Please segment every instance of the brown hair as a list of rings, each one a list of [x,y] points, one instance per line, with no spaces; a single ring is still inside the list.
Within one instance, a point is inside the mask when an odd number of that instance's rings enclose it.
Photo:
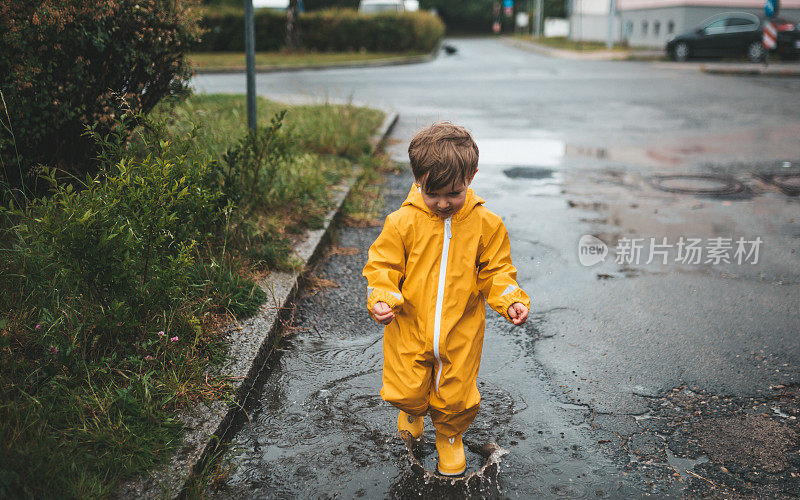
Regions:
[[[472,177],[477,170],[479,155],[478,148],[472,136],[466,128],[447,122],[438,122],[424,128],[416,134],[409,145],[408,152],[413,173],[416,180],[425,189],[434,191],[453,185],[456,181],[461,180],[466,184]]]

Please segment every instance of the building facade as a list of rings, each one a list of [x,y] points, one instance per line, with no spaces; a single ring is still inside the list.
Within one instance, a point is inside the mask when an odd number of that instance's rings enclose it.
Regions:
[[[616,14],[613,25],[612,33],[615,43],[626,42],[631,46],[662,48],[670,36],[698,27],[703,21],[714,15],[726,12],[747,12],[760,16],[764,14],[764,0],[572,0],[570,19],[570,38],[574,40],[607,41],[608,32],[610,1],[616,1]],[[782,0],[778,16],[793,21],[800,21],[800,0]]]

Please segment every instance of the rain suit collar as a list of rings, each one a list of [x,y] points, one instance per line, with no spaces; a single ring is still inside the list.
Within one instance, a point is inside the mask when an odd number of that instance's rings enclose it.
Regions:
[[[440,218],[428,208],[423,199],[419,184],[414,182],[402,206],[410,205],[419,209],[432,218]],[[485,200],[475,194],[471,187],[467,191],[465,202],[461,209],[450,217],[453,221],[458,221],[467,217],[476,206],[483,204]]]

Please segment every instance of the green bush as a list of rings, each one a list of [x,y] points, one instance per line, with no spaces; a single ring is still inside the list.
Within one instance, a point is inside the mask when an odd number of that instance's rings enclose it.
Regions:
[[[46,0],[0,2],[0,89],[4,98],[0,103],[0,165],[0,179],[16,187],[23,179],[32,179],[31,168],[39,163],[76,173],[92,172],[97,166],[91,160],[95,153],[93,141],[82,135],[87,125],[97,125],[100,132],[106,132],[119,123],[115,119],[122,115],[127,105],[135,113],[150,111],[164,96],[185,92],[190,76],[190,68],[184,56],[199,34],[194,0],[66,0],[57,2]]]
[[[295,211],[304,213],[307,225],[316,226],[329,207],[328,187],[338,180],[337,169],[325,165],[337,161],[333,158],[322,158],[315,154],[303,152],[295,130],[282,126],[286,110],[275,115],[268,126],[261,127],[255,132],[250,131],[228,149],[219,165],[223,193],[227,200],[241,208],[233,220],[231,237],[234,245],[246,258],[269,268],[291,268],[291,243],[284,233],[288,230],[276,225],[276,220],[258,220],[260,214],[280,214],[284,211]]]
[[[259,133],[246,133],[244,96],[204,96],[179,103],[162,102],[148,118],[123,116],[117,127],[94,126],[85,139],[95,141],[101,172],[60,183],[54,169],[45,169],[39,179],[49,195],[0,208],[0,498],[108,498],[123,478],[152,469],[180,444],[182,425],[175,412],[205,402],[231,399],[231,385],[208,368],[223,361],[226,348],[222,328],[228,317],[254,313],[266,297],[250,278],[258,265],[290,268],[292,248],[286,233],[316,225],[329,207],[328,192],[352,166],[349,160],[315,154],[319,150],[340,154],[364,150],[367,136],[381,120],[381,112],[350,107],[320,106],[293,110],[291,127],[284,124],[281,112],[269,124],[262,118]],[[260,117],[269,117],[281,108],[259,98]],[[340,138],[328,135],[338,119]],[[124,131],[138,122],[134,136]]]
[[[204,32],[197,48],[200,51],[244,51],[244,16],[242,8],[222,7],[207,9],[203,15],[200,24]],[[257,51],[277,51],[285,45],[286,37],[286,14],[274,12],[266,9],[257,9],[254,14],[255,43]]]
[[[126,346],[146,332],[168,329],[176,310],[194,298],[200,265],[197,245],[208,238],[221,217],[220,192],[214,189],[212,163],[206,158],[189,156],[165,141],[153,146],[154,151],[140,159],[128,157],[118,161],[113,171],[85,180],[83,189],[77,189],[74,184],[59,184],[54,176],[44,176],[53,188],[51,197],[31,200],[24,208],[10,214],[17,222],[9,231],[14,245],[11,255],[18,278],[14,291],[36,310],[36,323],[43,324],[55,345],[73,345],[83,356],[96,357],[122,345]]]
[[[444,26],[438,18],[426,12],[361,14],[353,10],[325,10],[301,16],[300,21],[301,44],[306,49],[320,51],[353,51],[364,50],[380,52],[427,52],[433,49],[444,34]]]
[[[89,134],[98,144],[102,168],[98,174],[62,184],[50,168],[39,179],[51,187],[50,195],[10,207],[0,207],[0,412],[0,497],[31,497],[106,498],[120,477],[149,469],[177,444],[181,426],[173,411],[207,396],[222,398],[228,386],[204,374],[211,361],[220,361],[223,352],[214,316],[229,312],[235,315],[254,313],[266,296],[251,280],[242,277],[226,249],[228,224],[235,207],[228,204],[221,188],[217,162],[200,147],[193,132],[174,134],[162,126],[139,118],[141,134],[130,144],[125,133]],[[127,118],[114,130],[125,129]]]
[[[301,14],[300,19],[300,40],[301,48],[314,51],[357,51],[362,50],[378,52],[427,52],[433,49],[444,35],[444,25],[437,17],[425,12],[362,14],[350,9],[334,9]],[[243,26],[243,11],[228,8],[209,10],[204,17],[201,25],[207,30],[197,50],[206,51],[244,51]],[[257,51],[275,51],[285,46],[285,14],[265,10],[255,13],[255,38]]]

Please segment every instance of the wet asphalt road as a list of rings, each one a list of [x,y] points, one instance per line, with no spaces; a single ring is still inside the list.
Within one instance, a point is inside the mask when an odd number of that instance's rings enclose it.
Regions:
[[[388,106],[401,112],[390,151],[399,161],[414,130],[437,119],[448,119],[471,128],[481,151],[480,170],[473,187],[506,222],[521,283],[534,299],[533,316],[525,328],[514,329],[495,316],[489,322],[480,379],[484,399],[481,413],[466,438],[478,442],[492,438],[509,451],[496,474],[468,491],[475,496],[622,497],[633,495],[728,495],[792,497],[800,496],[800,369],[800,201],[758,178],[755,173],[800,173],[800,80],[706,75],[658,63],[564,61],[527,53],[488,39],[454,40],[459,55],[416,66],[259,75],[258,91],[267,96],[318,95]],[[357,249],[331,255],[316,272],[339,285],[299,299],[294,334],[266,380],[260,400],[233,445],[232,458],[239,466],[219,496],[460,496],[466,493],[445,485],[426,485],[409,468],[399,441],[392,439],[395,411],[380,401],[380,331],[363,310],[362,266],[378,228],[341,228],[340,247]],[[649,237],[674,245],[682,237],[762,240],[757,264],[699,262],[675,262],[677,248],[670,247],[668,263],[646,263]],[[732,174],[747,190],[731,196],[698,196],[657,191],[648,180],[652,175],[676,173]],[[606,261],[585,268],[578,259],[578,242],[582,235],[594,235],[610,247]],[[237,92],[245,86],[239,75],[198,76],[195,86],[203,92]],[[410,176],[404,172],[387,180],[385,213],[396,208],[408,190]],[[643,258],[617,263],[614,254],[628,238],[644,238]],[[472,453],[470,468],[481,460]]]

